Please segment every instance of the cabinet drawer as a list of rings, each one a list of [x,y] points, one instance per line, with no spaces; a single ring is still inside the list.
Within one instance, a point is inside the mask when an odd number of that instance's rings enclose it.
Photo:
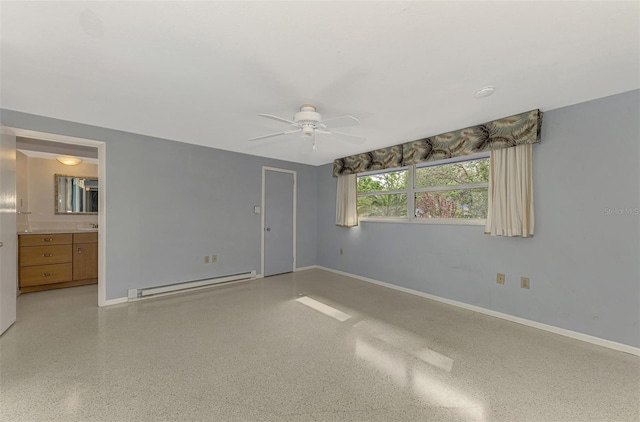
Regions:
[[[72,234],[68,233],[61,234],[57,233],[55,234],[44,234],[22,235],[19,236],[19,246],[36,246],[49,245],[72,244]]]
[[[50,246],[42,246],[20,247],[19,256],[19,264],[21,267],[26,266],[52,264],[67,263],[72,261],[72,245],[52,245]]]
[[[77,233],[73,234],[73,243],[97,243],[98,241],[98,233],[96,232],[91,232],[87,233]]]
[[[72,278],[72,266],[71,262],[66,264],[57,264],[26,267],[21,267],[19,270],[19,283],[21,287],[40,285],[70,281]]]

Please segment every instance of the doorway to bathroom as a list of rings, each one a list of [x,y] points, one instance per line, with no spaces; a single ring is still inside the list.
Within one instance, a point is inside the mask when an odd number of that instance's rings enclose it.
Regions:
[[[3,137],[10,136],[15,144],[12,151],[3,151],[3,158],[13,159],[13,182],[12,208],[15,223],[13,233],[8,233],[5,226],[2,231],[3,243],[10,242],[15,248],[2,248],[3,263],[13,262],[13,271],[3,271],[0,292],[2,302],[15,305],[17,294],[91,284],[97,284],[97,303],[100,307],[106,304],[105,267],[105,190],[106,182],[104,142],[14,128],[3,128]],[[7,321],[15,320],[15,315],[3,315],[3,327]]]

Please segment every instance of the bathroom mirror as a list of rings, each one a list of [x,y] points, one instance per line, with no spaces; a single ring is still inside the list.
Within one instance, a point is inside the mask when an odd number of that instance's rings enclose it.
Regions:
[[[94,177],[68,176],[68,175],[55,174],[55,214],[96,215],[98,212],[98,178]]]

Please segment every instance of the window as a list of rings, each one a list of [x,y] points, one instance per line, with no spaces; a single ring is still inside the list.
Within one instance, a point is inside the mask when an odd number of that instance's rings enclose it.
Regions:
[[[422,218],[487,219],[488,196],[489,158],[485,158],[445,164],[416,167],[414,181],[415,217]]]
[[[358,216],[364,220],[402,219],[413,222],[422,222],[483,224],[487,216],[489,168],[489,158],[484,154],[465,160],[450,160],[428,163],[396,170],[362,174],[358,178]]]
[[[407,200],[408,198],[409,172],[406,168],[401,170],[364,175],[357,178],[357,189],[358,193],[357,202],[358,217],[391,218],[407,218],[408,204]]]

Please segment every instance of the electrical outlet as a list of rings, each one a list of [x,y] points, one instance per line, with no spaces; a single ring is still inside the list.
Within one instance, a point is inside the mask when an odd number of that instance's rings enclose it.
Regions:
[[[204,259],[205,264],[208,264],[209,262],[209,256],[205,256]]]
[[[521,288],[528,289],[530,289],[530,279],[527,277],[521,277]]]
[[[496,282],[499,284],[505,284],[505,275],[501,273],[498,273],[496,278]]]
[[[340,255],[343,255],[343,250],[344,249],[340,248]]]
[[[213,263],[217,262],[217,255],[212,255],[211,258],[212,262],[215,262]]]

